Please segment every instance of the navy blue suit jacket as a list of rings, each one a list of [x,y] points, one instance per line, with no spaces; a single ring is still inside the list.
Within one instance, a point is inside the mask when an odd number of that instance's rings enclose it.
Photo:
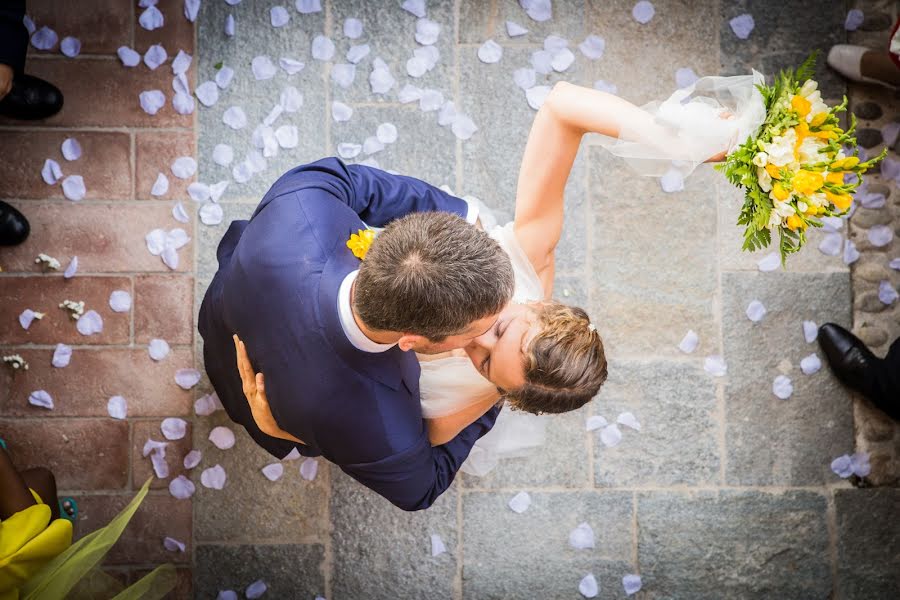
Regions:
[[[236,332],[245,343],[256,371],[264,373],[270,408],[279,426],[308,444],[295,446],[303,456],[324,456],[351,476],[406,511],[428,508],[449,485],[477,439],[492,428],[500,408],[494,407],[447,444],[431,447],[419,405],[419,364],[414,354],[395,347],[383,353],[366,353],[355,348],[346,337],[339,320],[337,294],[344,277],[361,265],[346,245],[350,235],[367,224],[378,227],[410,212],[443,210],[465,215],[467,203],[419,180],[359,165],[346,165],[337,158],[328,158],[290,170],[271,187],[249,221],[233,221],[218,248],[219,269],[203,299],[197,324],[204,341],[205,370],[231,419],[244,426],[257,443],[280,459],[295,447],[294,443],[263,434],[254,423],[237,370],[232,334]]]

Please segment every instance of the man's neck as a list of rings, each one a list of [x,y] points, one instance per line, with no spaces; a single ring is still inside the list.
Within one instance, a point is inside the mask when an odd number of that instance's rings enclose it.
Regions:
[[[353,318],[357,325],[366,337],[373,342],[380,344],[395,344],[402,337],[401,333],[377,330],[369,328],[361,319],[355,309],[354,302],[356,283],[355,280],[351,286],[350,295],[350,308]]]

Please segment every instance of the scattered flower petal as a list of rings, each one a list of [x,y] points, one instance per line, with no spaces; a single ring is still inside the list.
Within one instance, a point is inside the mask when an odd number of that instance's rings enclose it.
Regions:
[[[31,43],[37,50],[49,50],[55,47],[58,41],[58,35],[54,30],[44,25],[31,36]]]
[[[506,21],[506,27],[507,33],[509,37],[516,37],[521,36],[527,34],[529,30],[518,24],[514,22],[510,21]]]
[[[196,467],[202,460],[202,454],[199,450],[193,449],[185,455],[183,461],[183,465],[185,469],[192,469]]]
[[[145,53],[143,59],[143,61],[149,69],[154,70],[166,61],[168,57],[167,53],[163,46],[159,44],[156,44],[149,47]]]
[[[257,81],[261,80],[265,80],[273,78],[277,71],[275,66],[270,57],[263,55],[252,58],[251,65],[251,69],[254,76]]]
[[[597,415],[592,415],[586,419],[586,431],[593,431],[600,428],[605,427],[609,424],[603,416]]]
[[[742,14],[729,20],[729,25],[734,33],[738,38],[743,40],[748,38],[755,26],[755,22],[751,14]]]
[[[816,373],[821,369],[822,363],[817,354],[813,353],[801,359],[800,364],[801,371],[806,375],[810,375]]]
[[[195,386],[201,380],[201,374],[198,370],[191,368],[181,369],[176,371],[174,379],[177,385],[183,389],[188,390]]]
[[[335,51],[335,46],[332,40],[323,35],[318,35],[312,40],[311,52],[312,58],[322,61],[328,61],[333,58]]]
[[[814,321],[804,320],[802,323],[802,327],[805,340],[808,343],[812,343],[817,339],[818,331],[818,326]]]
[[[212,202],[208,202],[199,208],[199,215],[201,222],[205,225],[212,226],[220,224],[223,220],[224,216],[224,210],[220,204]]]
[[[541,107],[551,89],[549,86],[536,86],[526,90],[526,98],[529,105],[532,109],[537,110]]]
[[[856,9],[850,9],[846,16],[844,26],[846,31],[853,31],[857,30],[864,20],[864,14],[862,10]]]
[[[72,349],[70,346],[60,343],[55,348],[51,363],[55,368],[62,368],[67,367],[71,359]]]
[[[232,430],[227,427],[221,426],[217,426],[210,431],[209,439],[219,450],[226,450],[232,448],[235,444],[235,436]]]
[[[288,57],[281,57],[279,60],[279,64],[282,69],[289,75],[295,74],[299,72],[305,67],[305,63],[296,60]]]
[[[241,129],[247,125],[247,118],[242,108],[237,106],[230,106],[223,114],[222,120],[224,124],[235,130]]]
[[[445,545],[443,541],[439,535],[435,534],[430,534],[431,544],[431,556],[435,557],[446,552],[447,550]]]
[[[130,47],[124,46],[120,46],[117,50],[117,54],[124,67],[135,67],[141,62],[141,55]]]
[[[111,293],[108,302],[111,309],[115,312],[127,312],[131,309],[132,299],[130,293],[123,290],[116,290]]]
[[[581,594],[586,598],[595,598],[599,592],[599,586],[594,575],[590,573],[583,577],[579,584],[578,589]]]
[[[551,0],[519,0],[520,5],[525,11],[531,19],[537,22],[543,22],[552,18],[552,9]]]
[[[353,110],[350,106],[338,101],[332,101],[332,116],[335,121],[338,122],[348,121],[352,117]]]
[[[296,0],[295,7],[302,14],[310,14],[320,12],[322,11],[321,0]]]
[[[425,16],[426,12],[425,7],[425,0],[404,0],[401,6],[401,8],[417,17],[421,18]]]
[[[637,431],[641,431],[641,426],[639,422],[635,416],[630,412],[624,412],[617,416],[617,423],[628,427]]]
[[[577,550],[592,549],[595,547],[595,538],[593,530],[589,524],[585,522],[582,522],[570,532],[568,540],[571,547]]]
[[[358,18],[346,18],[343,24],[343,34],[350,39],[358,39],[363,34],[363,24]]]
[[[746,310],[746,314],[749,320],[753,322],[760,322],[767,312],[765,307],[759,300],[752,300],[749,304]]]
[[[257,580],[249,585],[245,590],[245,597],[249,600],[255,600],[261,597],[265,593],[267,589],[267,585],[261,580]]]
[[[271,463],[262,468],[262,472],[266,478],[273,482],[279,480],[283,476],[284,468],[281,463]]]
[[[161,431],[164,437],[169,440],[178,440],[184,438],[186,431],[187,423],[184,419],[178,418],[165,418],[161,424]]]
[[[89,310],[76,321],[76,330],[82,335],[87,336],[102,332],[103,328],[103,322],[101,317],[95,310]]]
[[[601,442],[607,447],[615,447],[622,441],[622,435],[621,431],[616,424],[610,424],[603,428],[600,433]]]
[[[72,201],[80,201],[86,196],[86,188],[82,176],[78,175],[71,175],[62,180],[62,188],[66,198]]]
[[[774,395],[780,399],[785,400],[791,396],[793,392],[793,387],[790,378],[784,375],[777,375],[774,380],[772,388]]]
[[[655,9],[652,3],[646,0],[641,0],[635,4],[632,10],[632,17],[638,22],[642,24],[648,23],[655,16]]]
[[[889,306],[893,304],[898,298],[900,296],[889,280],[882,280],[879,284],[878,297],[882,303]]]
[[[218,490],[223,489],[227,478],[225,470],[218,464],[214,466],[206,469],[201,473],[201,484],[205,487]]]
[[[147,90],[140,93],[139,98],[140,106],[147,114],[154,115],[165,105],[166,98],[161,90]]]
[[[194,494],[196,489],[194,483],[189,479],[183,475],[179,475],[170,482],[169,489],[170,494],[177,499],[185,499],[189,498]]]
[[[623,587],[626,595],[630,596],[640,591],[642,584],[641,578],[639,575],[631,574],[627,574],[622,579]]]
[[[185,552],[186,547],[184,543],[170,537],[165,537],[163,543],[165,549],[172,552],[176,551]]]
[[[165,340],[159,339],[152,339],[149,343],[148,348],[148,352],[151,359],[155,361],[160,361],[167,357],[170,351],[170,346]]]
[[[177,177],[181,179],[188,179],[196,173],[197,167],[196,161],[193,157],[187,156],[183,156],[175,159],[171,165],[171,172]]]
[[[207,416],[213,414],[215,411],[223,408],[218,398],[215,394],[207,394],[196,400],[194,406],[195,413],[199,416]]]
[[[318,460],[308,457],[300,464],[299,471],[302,478],[308,481],[314,480],[317,474],[318,466]]]
[[[762,272],[770,272],[776,270],[780,265],[780,259],[778,253],[775,252],[771,252],[757,262],[758,270]]]
[[[875,225],[869,229],[867,237],[871,244],[877,247],[881,247],[890,244],[894,236],[892,227],[885,225]]]
[[[478,49],[477,53],[478,59],[485,63],[490,64],[499,62],[501,59],[503,51],[502,47],[492,39],[489,39]]]
[[[508,503],[509,508],[515,512],[521,514],[527,510],[531,503],[531,497],[527,492],[521,491],[514,496]]]
[[[53,400],[49,393],[44,390],[38,390],[33,392],[29,396],[29,403],[32,405],[52,410],[54,406]]]
[[[727,366],[722,356],[718,355],[712,355],[705,358],[704,365],[704,370],[711,375],[718,377],[724,376],[727,372]]]
[[[290,16],[287,11],[283,6],[275,6],[270,9],[270,21],[272,26],[276,28],[282,27],[288,24],[290,20]]]
[[[63,174],[59,165],[54,159],[46,159],[41,172],[43,180],[49,185],[54,185],[62,178]]]
[[[69,137],[65,139],[61,146],[61,151],[64,158],[68,161],[73,161],[79,159],[82,154],[82,149],[77,139]]]
[[[110,417],[121,420],[125,419],[127,415],[127,403],[124,397],[116,395],[111,397],[108,401],[107,410]]]

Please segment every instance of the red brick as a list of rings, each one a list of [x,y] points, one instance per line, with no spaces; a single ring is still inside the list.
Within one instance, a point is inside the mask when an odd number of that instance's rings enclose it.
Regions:
[[[0,336],[5,344],[54,344],[58,343],[77,344],[127,344],[130,337],[130,312],[116,313],[109,306],[108,299],[113,290],[124,290],[131,293],[132,288],[131,279],[124,277],[76,276],[67,280],[58,275],[46,276],[8,277],[0,279]],[[86,337],[79,333],[69,311],[58,307],[66,299],[85,302],[85,312],[95,310],[103,319],[103,331]],[[43,318],[34,320],[28,330],[24,330],[18,322],[18,315],[27,308],[46,314]],[[60,256],[63,269],[69,258]]]
[[[47,59],[31,60],[28,65],[29,74],[45,79],[59,87],[65,97],[63,109],[56,115],[47,119],[33,122],[33,125],[47,125],[69,127],[93,126],[102,127],[193,127],[193,115],[178,115],[172,106],[172,70],[165,64],[152,71],[142,64],[132,68],[125,68],[119,61],[102,58],[86,58],[75,60]],[[159,89],[167,96],[167,104],[155,115],[148,115],[140,106],[139,95],[143,90]],[[17,124],[18,122],[0,118],[1,124]]]
[[[135,41],[134,49],[143,54],[153,44],[162,44],[171,59],[182,49],[189,54],[194,54],[194,32],[195,24],[185,19],[183,0],[160,0],[157,6],[164,16],[164,23],[163,27],[150,31],[143,29],[139,24],[135,25],[134,35]],[[136,20],[142,9],[136,7]],[[196,59],[192,66],[192,71],[196,64]]]
[[[196,156],[193,132],[168,132],[146,131],[137,133],[135,139],[136,173],[136,198],[141,199],[173,199],[190,201],[187,191],[188,186],[196,177],[184,180],[172,175],[171,166],[175,159],[182,156]],[[151,196],[150,191],[160,171],[169,179],[169,189],[165,195],[157,197]],[[187,206],[188,211],[194,206]]]
[[[160,427],[162,420],[133,422],[132,441],[132,484],[137,490],[148,477],[153,477],[152,489],[167,489],[170,481],[182,474],[189,478],[192,472],[200,467],[190,470],[184,468],[183,461],[185,455],[193,449],[191,426],[189,422],[185,437],[179,440],[166,440],[162,434]],[[169,467],[169,477],[161,480],[155,476],[149,456],[144,457],[142,452],[144,444],[149,439],[167,442],[166,455],[166,461]]]
[[[38,27],[49,26],[58,33],[60,40],[67,36],[77,37],[82,43],[81,53],[86,54],[115,54],[118,46],[131,44],[132,5],[137,4],[120,0],[80,0],[76,2],[62,2],[58,0],[28,0],[27,11]],[[39,55],[49,53],[38,51],[29,44],[29,52]],[[58,48],[49,52],[59,52]],[[138,16],[134,16],[135,24]]]
[[[191,500],[177,500],[165,492],[151,492],[144,499],[120,538],[107,555],[105,565],[161,563],[166,562],[185,564],[191,560]],[[128,503],[133,497],[133,493],[125,494],[102,494],[77,497],[79,515],[74,534],[77,539],[109,523]],[[188,545],[185,553],[171,553],[164,549],[163,542],[164,537],[172,537]]]
[[[150,275],[135,277],[134,322],[135,343],[145,344],[154,338],[164,339],[170,344],[189,344],[193,342],[193,304],[194,282],[193,277],[178,275]]]
[[[32,234],[24,243],[4,250],[0,256],[0,268],[8,272],[36,272],[41,269],[33,261],[40,252],[57,258],[64,264],[72,254],[79,257],[79,270],[86,273],[131,272],[170,272],[159,256],[152,256],[146,248],[145,235],[155,228],[171,229],[184,226],[173,218],[169,204],[155,203],[140,204],[132,203],[87,204],[35,201],[31,202],[11,202],[24,213],[31,223]],[[178,271],[190,271],[193,265],[193,241],[178,251],[180,258]],[[6,286],[9,280],[0,279],[0,286]]]
[[[0,398],[0,413],[6,416],[40,416],[45,418],[75,416],[84,417],[108,417],[107,403],[111,396],[120,395],[126,399],[129,417],[160,416],[183,416],[191,414],[193,393],[182,389],[174,383],[174,374],[178,369],[191,367],[193,363],[190,348],[175,348],[163,361],[157,362],[149,358],[146,348],[80,348],[74,347],[69,366],[62,368],[51,367],[52,349],[41,350],[25,349],[17,351],[30,365],[29,371],[13,371],[7,368],[0,371],[0,387],[9,390],[8,399]],[[55,408],[52,412],[28,404],[29,393],[40,389],[47,391],[54,400]]]
[[[123,489],[128,483],[129,437],[127,423],[110,419],[37,419],[0,420],[0,430],[8,445],[13,462],[19,470],[41,466],[47,467],[53,472],[60,490],[80,490]]]
[[[86,199],[131,199],[132,189],[130,136],[126,133],[71,131],[38,131],[0,130],[0,147],[15,149],[16,159],[0,161],[0,197],[34,199],[51,198],[64,199],[61,182],[54,185],[47,185],[42,178],[41,173],[45,160],[49,158],[58,162],[64,175],[81,175],[84,179],[86,190]],[[71,162],[64,159],[60,149],[62,142],[69,137],[74,137],[81,145],[83,153],[80,159]]]

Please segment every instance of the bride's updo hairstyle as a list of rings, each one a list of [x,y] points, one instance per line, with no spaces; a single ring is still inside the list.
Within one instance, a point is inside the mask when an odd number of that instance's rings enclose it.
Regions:
[[[579,409],[596,395],[608,374],[607,363],[601,338],[584,309],[552,301],[532,305],[540,328],[525,349],[525,384],[514,390],[507,390],[505,394],[513,408],[535,414],[557,414]]]

